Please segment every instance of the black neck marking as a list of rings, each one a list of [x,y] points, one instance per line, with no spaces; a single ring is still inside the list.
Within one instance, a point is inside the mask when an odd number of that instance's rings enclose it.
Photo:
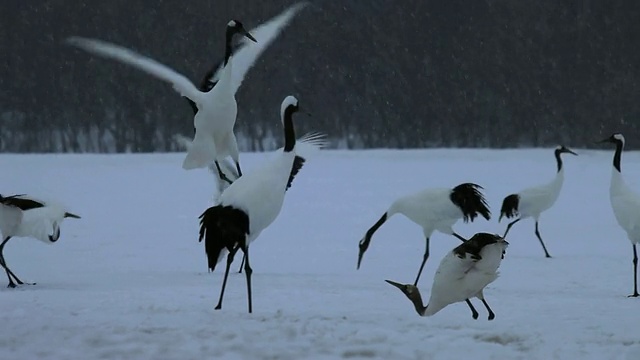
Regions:
[[[388,218],[388,214],[385,212],[373,226],[369,229],[368,230],[365,235],[365,242],[368,244],[370,241],[375,232],[386,222]]]
[[[416,310],[420,316],[424,316],[428,307],[428,305],[426,306],[424,306],[422,298],[421,299],[421,295],[418,299],[413,302]]]
[[[486,220],[490,220],[491,216],[486,200],[480,190],[482,187],[476,184],[470,183],[464,183],[453,188],[450,194],[450,199],[452,203],[459,207],[463,214],[463,218],[464,222],[474,221],[478,214],[482,215]]]
[[[360,241],[359,246],[359,254],[358,258],[357,269],[359,269],[363,255],[369,247],[371,239],[374,233],[385,223],[388,218],[388,214],[385,212],[377,222],[369,229],[367,231],[364,238]]]
[[[621,173],[621,156],[623,148],[623,144],[621,140],[616,140],[616,149],[613,160],[613,165],[616,169],[617,171]]]
[[[248,214],[243,211],[230,206],[217,205],[209,208],[200,216],[199,242],[205,239],[205,249],[207,256],[209,270],[214,271],[216,265],[222,249],[226,249],[231,252],[237,246],[245,246],[246,237],[249,233],[249,228],[250,220]]]
[[[557,163],[557,172],[560,172],[562,168],[563,162],[562,164],[561,153],[560,149],[556,149],[555,152],[555,156]]]
[[[292,117],[293,113],[297,111],[297,107],[292,105],[291,105],[286,108],[285,107],[283,123],[284,121],[284,133],[285,141],[284,152],[290,152],[294,149],[296,141],[295,136],[295,132]]]

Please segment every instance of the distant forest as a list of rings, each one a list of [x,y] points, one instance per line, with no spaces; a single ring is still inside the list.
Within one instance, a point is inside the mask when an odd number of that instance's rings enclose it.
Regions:
[[[487,147],[492,148],[553,146],[560,143],[579,148],[594,147],[593,142],[617,130],[625,133],[630,148],[640,148],[640,1],[555,0],[519,1],[508,0],[448,1],[414,0],[308,1],[312,4],[299,14],[252,68],[236,96],[239,106],[236,130],[242,151],[264,151],[282,146],[279,110],[282,99],[292,93],[314,116],[298,120],[298,134],[314,130],[327,132],[335,148]],[[161,152],[182,150],[174,140],[174,134],[193,135],[193,114],[188,104],[169,85],[129,66],[87,54],[62,42],[66,37],[75,35],[102,39],[133,49],[170,66],[199,84],[206,71],[223,57],[225,24],[231,19],[241,20],[249,30],[295,3],[290,0],[195,0],[183,1],[115,0],[105,1],[3,0],[0,4],[0,152]]]

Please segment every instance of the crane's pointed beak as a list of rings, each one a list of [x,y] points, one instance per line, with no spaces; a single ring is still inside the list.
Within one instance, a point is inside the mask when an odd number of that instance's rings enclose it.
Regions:
[[[404,292],[404,285],[390,280],[386,280],[384,281],[394,286]]]
[[[255,43],[257,43],[257,41],[248,31],[244,31],[244,33],[243,33],[245,37],[246,37]]]
[[[71,218],[80,219],[82,218],[78,215],[72,213],[66,212],[65,211],[64,218]]]
[[[359,251],[357,265],[357,269],[361,268],[360,267],[363,256],[367,249],[369,245],[369,242],[365,240],[367,239],[362,239],[359,244]]]
[[[610,138],[606,138],[595,142],[597,144],[605,143],[610,142]]]
[[[567,149],[567,152],[576,156],[578,156],[578,154],[571,150]]]

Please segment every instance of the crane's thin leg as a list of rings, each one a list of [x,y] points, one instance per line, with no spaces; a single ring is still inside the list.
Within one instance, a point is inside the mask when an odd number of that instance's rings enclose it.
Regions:
[[[495,318],[495,314],[494,313],[490,307],[489,305],[483,297],[481,300],[486,308],[489,314],[488,319],[488,320],[492,320]]]
[[[235,163],[238,175],[238,177],[241,177],[242,175],[242,173],[239,162],[237,160]]]
[[[6,244],[11,237],[7,237],[0,245],[0,264],[4,269],[7,275],[9,282],[8,287],[13,288],[17,287],[16,286],[10,274],[10,271],[6,265],[3,254],[4,245]]]
[[[8,278],[9,282],[9,283],[7,287],[11,288],[15,288],[16,286],[11,275],[10,276],[10,272],[6,266],[6,264],[3,256],[0,253],[0,264],[4,269]]]
[[[629,297],[636,297],[640,296],[638,292],[637,281],[638,276],[637,273],[638,257],[636,248],[636,244],[633,244],[633,256],[634,254],[633,261],[634,281],[634,292],[631,296],[630,294]]]
[[[424,253],[422,262],[417,275],[416,279],[414,283],[414,286],[417,286],[418,282],[426,262],[429,256],[429,245],[430,241],[429,237],[426,237],[426,244],[425,251]]]
[[[503,236],[503,238],[506,238],[507,233],[509,232],[512,226],[521,220],[521,218],[519,218],[510,223],[508,225]]]
[[[9,280],[9,282],[8,287],[13,288],[17,287],[16,286],[16,282],[19,286],[24,284],[29,285],[35,285],[35,283],[26,283],[20,280],[8,267],[4,258],[3,252],[5,244],[11,239],[11,237],[7,237],[0,245],[0,265],[4,268]],[[15,284],[13,280],[15,280]]]
[[[473,319],[477,319],[479,314],[472,304],[469,299],[467,299],[465,300],[467,304],[472,312],[472,315]]]
[[[227,257],[227,262],[222,286],[218,304],[216,305],[215,309],[217,310],[221,309],[222,305],[222,302],[229,272],[231,264],[233,261],[234,256],[238,248],[237,247],[229,251],[229,253]]]
[[[458,234],[454,232],[453,231],[453,236],[457,237],[457,238],[463,242],[465,242],[468,240]]]
[[[248,304],[248,312],[252,314],[252,301],[251,280],[252,270],[249,263],[249,253],[248,246],[245,246],[243,249],[246,259],[245,264],[245,272],[247,284]]]
[[[232,184],[232,181],[225,175],[220,166],[218,161],[216,159],[215,163],[220,179],[229,183],[230,184]]]
[[[545,255],[547,258],[551,258],[542,239],[541,238],[538,227],[538,222],[536,219],[535,226],[535,233],[538,238],[539,241],[542,246],[545,253]]]
[[[243,254],[242,262],[241,263],[240,267],[238,271],[238,273],[242,273],[243,267],[245,262],[246,256],[246,254]]]

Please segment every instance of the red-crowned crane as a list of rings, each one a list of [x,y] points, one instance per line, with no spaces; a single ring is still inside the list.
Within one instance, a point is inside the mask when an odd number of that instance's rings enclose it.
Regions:
[[[464,242],[445,255],[435,273],[428,305],[424,305],[419,289],[415,285],[407,284],[402,284],[389,280],[384,280],[401,290],[413,304],[419,316],[432,316],[450,304],[465,301],[471,310],[473,319],[478,319],[478,313],[469,299],[475,297],[480,299],[488,311],[488,320],[492,320],[496,317],[485,298],[483,292],[484,288],[498,278],[499,274],[498,269],[504,257],[508,243],[498,235],[483,233],[477,233],[470,239]]]
[[[227,182],[231,182],[220,168],[218,161],[229,156],[234,160],[239,175],[241,175],[238,146],[234,130],[237,114],[237,104],[235,95],[242,83],[245,76],[265,49],[275,40],[281,31],[290,21],[307,3],[303,2],[292,5],[276,17],[249,32],[239,20],[230,20],[227,25],[225,35],[225,55],[223,63],[208,72],[199,89],[190,80],[165,65],[126,48],[100,40],[80,37],[71,37],[66,40],[67,43],[94,54],[121,62],[137,68],[157,78],[172,84],[175,90],[190,101],[195,112],[194,121],[195,134],[182,165],[185,170],[207,167],[214,162],[218,169],[219,176]],[[246,42],[233,47],[232,40],[236,34],[240,35],[256,44]]]
[[[531,217],[535,220],[535,233],[544,251],[547,258],[551,257],[540,235],[538,223],[541,213],[547,210],[554,205],[558,198],[564,181],[564,169],[561,155],[567,153],[578,156],[577,154],[563,145],[556,148],[554,152],[557,164],[557,172],[555,178],[549,183],[542,185],[528,188],[517,193],[506,196],[503,201],[499,221],[504,217],[509,218],[518,217],[508,225],[503,236],[506,237],[512,226],[521,220]]]
[[[425,252],[414,283],[416,286],[429,255],[430,237],[435,230],[448,235],[452,235],[465,242],[465,239],[453,231],[452,227],[458,220],[462,219],[466,222],[472,221],[479,215],[483,216],[486,220],[490,220],[491,214],[484,196],[481,191],[482,187],[472,183],[464,183],[452,188],[431,188],[401,197],[392,203],[388,209],[381,217],[366,233],[359,243],[359,251],[357,267],[359,270],[363,256],[370,244],[373,235],[392,215],[401,214],[422,227],[426,242]]]
[[[62,207],[53,203],[49,203],[22,195],[5,196],[0,195],[0,231],[2,234],[3,240],[0,246],[0,264],[4,269],[9,280],[8,287],[15,288],[16,284],[21,285],[25,284],[30,285],[34,285],[34,283],[26,283],[20,280],[9,268],[5,260],[3,253],[4,247],[9,240],[14,237],[31,237],[48,244],[53,244],[60,238],[60,226],[65,218],[72,218],[81,219],[78,215],[68,212]]]
[[[623,135],[619,133],[614,133],[608,138],[601,141],[615,144],[616,148],[613,159],[613,164],[610,185],[610,198],[611,206],[618,224],[626,233],[632,245],[633,257],[633,293],[628,297],[636,297],[640,296],[638,292],[638,258],[636,246],[640,241],[640,196],[628,187],[623,178],[621,172],[621,157],[625,143],[625,139]]]
[[[213,271],[224,250],[228,251],[226,267],[218,304],[214,309],[221,309],[229,270],[236,252],[240,249],[244,254],[244,267],[247,285],[248,311],[252,313],[251,274],[249,250],[250,244],[278,217],[283,204],[286,190],[290,187],[294,178],[305,162],[305,158],[298,153],[292,116],[299,110],[299,101],[293,96],[287,96],[281,104],[281,117],[284,127],[285,146],[272,160],[253,172],[245,174],[232,183],[220,196],[218,204],[207,209],[200,217],[199,239],[205,241],[205,248],[208,259],[209,268]],[[325,142],[319,137],[309,140],[307,145],[322,147]]]

